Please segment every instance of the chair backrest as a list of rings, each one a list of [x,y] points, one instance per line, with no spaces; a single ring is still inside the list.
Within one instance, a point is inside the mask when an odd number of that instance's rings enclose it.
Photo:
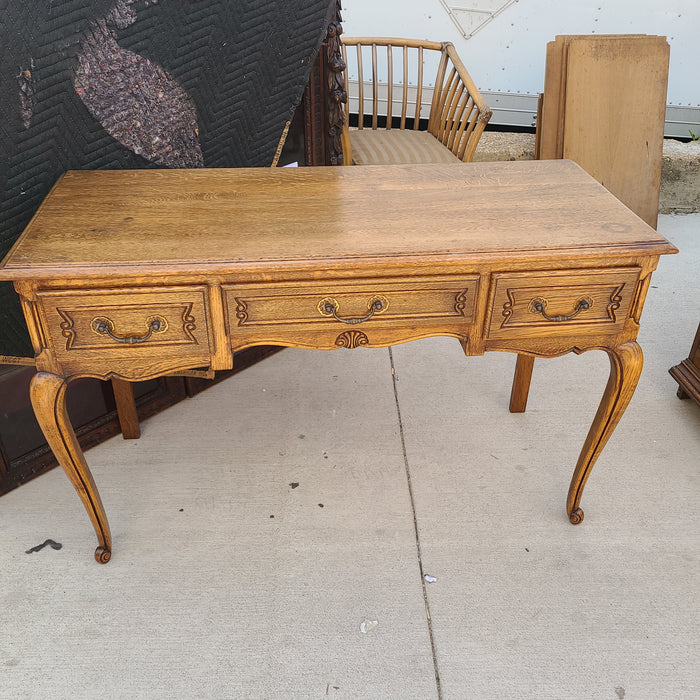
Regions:
[[[358,128],[385,129],[425,128],[447,148],[465,163],[471,161],[481,135],[490,117],[491,113],[452,44],[399,38],[361,37],[343,37],[343,58],[346,64],[345,87],[348,97],[348,111],[358,110]],[[426,72],[434,79],[426,81]]]

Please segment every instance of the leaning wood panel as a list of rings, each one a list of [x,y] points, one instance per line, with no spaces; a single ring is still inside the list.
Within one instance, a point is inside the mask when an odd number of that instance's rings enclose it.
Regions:
[[[563,157],[573,159],[650,225],[656,227],[661,172],[664,122],[668,73],[669,46],[664,37],[649,36],[645,37],[609,37],[578,39],[571,42],[568,49],[563,153]]]
[[[547,43],[545,71],[544,91],[540,99],[543,105],[538,105],[536,159],[554,159],[563,157],[564,126],[566,118],[565,107],[567,84],[567,65],[569,45],[575,41],[608,41],[620,38],[629,39],[645,38],[647,35],[628,34],[592,35],[558,35],[553,42]]]
[[[565,94],[563,62],[564,48],[563,41],[548,42],[545,66],[545,80],[541,114],[541,118],[537,124],[537,130],[539,145],[539,156],[542,160],[561,158],[561,151],[559,147],[558,133],[563,123],[563,109],[562,98]]]
[[[538,97],[537,108],[536,125],[537,125],[535,137],[534,158],[537,160],[541,159],[541,151],[542,131],[541,127],[543,115],[544,93],[540,93]]]

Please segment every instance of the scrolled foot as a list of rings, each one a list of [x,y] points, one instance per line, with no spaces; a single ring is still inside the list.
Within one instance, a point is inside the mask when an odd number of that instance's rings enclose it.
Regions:
[[[575,525],[579,524],[583,521],[584,517],[584,513],[581,508],[577,508],[569,514],[569,519],[571,523]]]
[[[111,556],[111,552],[110,550],[100,546],[100,547],[96,548],[94,556],[97,562],[102,564],[106,564],[110,560]]]

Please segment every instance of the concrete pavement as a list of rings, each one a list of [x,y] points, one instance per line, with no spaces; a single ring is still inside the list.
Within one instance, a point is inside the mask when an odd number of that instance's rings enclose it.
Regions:
[[[515,356],[495,353],[465,359],[455,339],[435,338],[386,349],[329,352],[285,351],[143,423],[140,441],[111,440],[86,453],[113,527],[114,553],[106,567],[93,562],[94,534],[75,492],[58,469],[0,499],[0,698],[381,698],[687,700],[698,698],[698,467],[700,451],[700,407],[677,399],[668,368],[686,357],[700,316],[700,215],[662,216],[659,228],[682,252],[662,259],[648,295],[640,337],[646,365],[631,405],[591,475],[582,502],[587,517],[580,526],[570,526],[563,507],[574,463],[607,380],[608,362],[602,352],[536,362],[527,413],[515,415],[506,410]],[[62,543],[63,549],[24,553],[48,537]],[[362,633],[364,620],[378,625]]]

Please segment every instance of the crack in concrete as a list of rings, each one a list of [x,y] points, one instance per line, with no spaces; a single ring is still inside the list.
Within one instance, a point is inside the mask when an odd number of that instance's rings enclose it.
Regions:
[[[437,649],[432,627],[432,622],[426,585],[425,572],[423,568],[421,545],[419,535],[414,496],[409,465],[407,456],[404,431],[397,390],[397,377],[393,357],[392,348],[388,347],[391,368],[392,382],[399,427],[403,458],[412,513],[417,554],[423,597],[426,613],[426,618],[431,648],[438,700],[442,700],[442,691],[437,656]]]

